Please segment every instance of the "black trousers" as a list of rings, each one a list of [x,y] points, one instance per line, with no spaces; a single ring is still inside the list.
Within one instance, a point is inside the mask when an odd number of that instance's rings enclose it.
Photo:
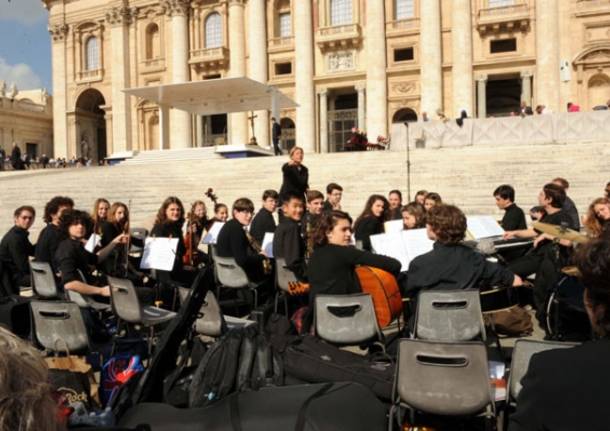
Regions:
[[[282,153],[281,149],[279,145],[279,138],[272,138],[274,150],[275,155],[282,155]]]

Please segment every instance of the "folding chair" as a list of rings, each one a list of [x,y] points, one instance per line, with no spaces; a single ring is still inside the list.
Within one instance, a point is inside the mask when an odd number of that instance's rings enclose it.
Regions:
[[[225,324],[223,315],[219,304],[213,292],[209,291],[206,294],[204,302],[199,310],[199,314],[195,322],[195,330],[197,334],[212,337],[218,337],[222,335]],[[187,301],[191,293],[191,289],[185,288],[179,288],[178,290],[181,302],[182,305]]]
[[[254,294],[254,308],[258,307],[258,294],[257,289],[260,284],[254,283],[249,280],[245,272],[236,262],[234,258],[230,257],[222,257],[218,256],[214,252],[214,269],[219,282],[216,293],[218,298],[220,298],[220,291],[221,287],[235,289],[248,289]]]
[[[125,322],[143,326],[149,329],[149,338],[148,342],[149,352],[151,354],[154,337],[154,330],[155,326],[165,323],[174,318],[177,313],[152,306],[141,306],[136,290],[131,281],[127,279],[121,279],[108,276],[112,301],[112,307],[118,319],[125,321]]]
[[[372,340],[381,341],[383,337],[378,326],[372,299],[369,294],[360,293],[345,295],[316,295],[314,301],[315,332],[318,337],[333,344],[342,345],[356,345],[368,342]]]
[[[87,335],[87,331],[79,306],[71,302],[63,301],[40,301],[36,300],[31,302],[31,307],[34,326],[34,336],[36,341],[47,350],[53,352],[58,352],[67,351],[68,353],[81,352],[86,352],[89,347],[89,340]]]
[[[478,290],[453,290],[443,291],[431,290],[421,292],[418,296],[413,338],[420,339],[442,341],[466,341],[479,337],[485,342],[486,335],[480,301],[480,294]]]
[[[403,419],[401,412],[402,406],[411,411],[411,424],[416,426],[415,417],[416,411],[434,415],[463,417],[484,415],[489,424],[495,423],[495,408],[489,376],[486,348],[482,342],[444,342],[408,339],[402,339],[399,344],[398,361],[394,385],[393,402],[390,412],[389,430],[393,430],[394,418],[402,425]]]
[[[149,233],[147,229],[139,227],[130,228],[130,236],[135,239],[141,240],[143,244]],[[137,246],[132,243],[130,247],[129,254],[135,257],[141,257],[143,252],[143,246]]]
[[[276,291],[274,305],[274,312],[277,312],[279,299],[283,296],[284,303],[285,315],[288,316],[288,298],[290,290],[290,283],[298,282],[297,278],[291,270],[286,267],[286,263],[284,258],[275,257],[276,265]]]
[[[45,299],[57,299],[61,297],[59,290],[57,287],[54,274],[53,274],[52,269],[49,263],[45,262],[29,261],[30,266],[32,285],[33,292],[38,298]]]

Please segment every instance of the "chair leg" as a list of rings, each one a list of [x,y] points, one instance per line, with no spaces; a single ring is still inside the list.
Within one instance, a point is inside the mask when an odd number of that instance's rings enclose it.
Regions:
[[[252,288],[251,290],[253,291],[254,299],[254,309],[257,309],[258,305],[258,293],[256,288]]]
[[[285,316],[288,318],[290,318],[288,312],[288,295],[284,294],[284,302]]]
[[[274,301],[274,313],[277,314],[279,298],[280,293],[276,291]]]
[[[149,357],[152,357],[152,349],[154,338],[154,326],[151,325],[149,328],[149,332],[148,349],[148,353]]]

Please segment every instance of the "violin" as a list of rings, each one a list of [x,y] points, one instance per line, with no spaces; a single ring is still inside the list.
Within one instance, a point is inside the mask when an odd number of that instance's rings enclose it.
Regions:
[[[198,245],[196,239],[195,230],[198,228],[194,225],[199,223],[192,220],[187,220],[187,231],[184,237],[186,248],[186,252],[183,257],[183,264],[192,267],[198,266],[200,262],[199,256]],[[212,188],[208,188],[204,194],[217,206],[218,198]],[[209,229],[209,225],[204,227]]]

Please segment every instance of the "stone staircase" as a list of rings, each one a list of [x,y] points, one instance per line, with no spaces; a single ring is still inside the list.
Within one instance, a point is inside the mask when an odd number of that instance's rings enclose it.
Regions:
[[[144,163],[123,163],[117,166],[31,171],[15,173],[0,173],[0,236],[12,225],[12,212],[18,205],[31,204],[39,213],[31,235],[34,241],[43,225],[42,215],[46,201],[56,194],[68,195],[74,199],[78,208],[90,211],[96,197],[105,197],[111,201],[120,200],[131,205],[132,225],[150,227],[161,202],[169,195],[179,196],[188,208],[193,200],[202,198],[206,189],[212,186],[222,202],[230,206],[234,199],[244,196],[251,198],[258,208],[263,190],[269,188],[279,189],[281,182],[281,167],[288,157],[268,157],[244,159],[181,158],[193,150],[179,150],[180,157],[166,151],[163,157],[150,158]],[[502,183],[509,183],[516,187],[518,204],[526,210],[536,204],[538,192],[543,184],[557,176],[564,176],[572,185],[569,193],[582,213],[591,201],[602,194],[604,186],[610,179],[608,167],[610,148],[607,144],[547,144],[523,146],[469,147],[411,150],[411,194],[422,189],[439,192],[445,201],[458,205],[468,214],[499,214],[491,195],[495,187]],[[406,200],[407,180],[406,152],[374,151],[353,153],[307,154],[304,161],[310,172],[310,187],[323,191],[327,182],[336,181],[344,187],[343,208],[356,217],[361,210],[368,196],[373,193],[386,193],[395,187],[403,191]]]
[[[223,157],[215,152],[215,147],[204,147],[200,148],[190,148],[170,150],[154,150],[139,152],[135,156],[124,161],[123,164],[128,165],[137,165],[161,162],[183,161],[188,160],[192,161],[197,160],[205,160],[220,159]]]

